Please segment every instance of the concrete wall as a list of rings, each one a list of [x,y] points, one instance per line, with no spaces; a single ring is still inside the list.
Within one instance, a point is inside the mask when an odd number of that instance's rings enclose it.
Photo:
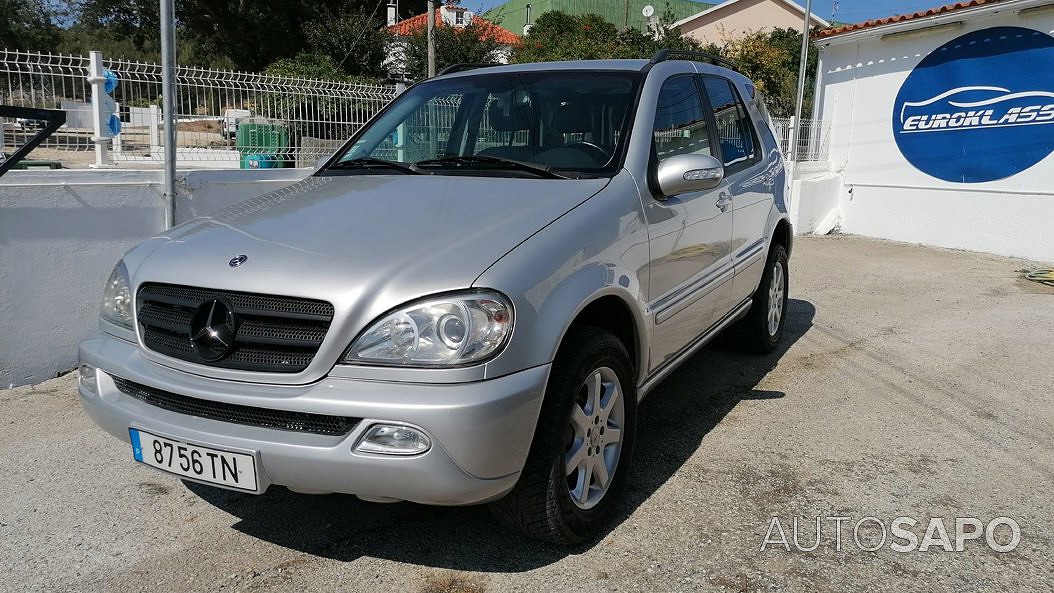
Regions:
[[[1054,11],[1032,11],[1021,15],[1018,11],[1041,3],[1021,0],[950,14],[949,22],[927,21],[917,24],[932,28],[914,31],[900,29],[890,38],[890,28],[819,41],[821,56],[816,115],[831,126],[830,167],[841,183],[832,205],[830,188],[826,188],[812,204],[813,210],[833,209],[844,232],[918,243],[1022,257],[1042,261],[1054,261],[1054,154],[1032,166],[1002,179],[982,182],[945,181],[912,164],[898,146],[894,103],[908,76],[926,56],[958,37],[996,27],[1013,26],[1054,34]],[[989,83],[976,78],[977,69],[964,61],[962,78],[935,82],[935,88],[983,84],[1004,87],[1015,86],[996,74]],[[1048,71],[1037,77],[1021,71],[1022,81],[1009,91],[1051,92],[1042,78]],[[950,143],[972,137],[970,131],[944,131]],[[988,159],[1009,159],[1009,154],[996,150],[975,159],[979,164]],[[1014,56],[1006,55],[1008,70],[1013,70]],[[802,207],[811,199],[807,190],[801,196]],[[813,213],[812,217],[824,218],[824,213]],[[1054,130],[1054,125],[1036,129]]]
[[[102,288],[115,262],[135,244],[163,231],[165,210],[160,171],[121,171],[62,170],[56,171],[12,171],[0,178],[0,374],[0,388],[37,382],[74,367],[77,343],[96,329]],[[309,168],[250,171],[182,171],[177,182],[179,194],[176,206],[177,223],[293,183],[310,173]]]
[[[794,178],[791,189],[791,198],[788,209],[795,234],[825,234],[837,229],[841,223],[839,212],[841,194],[844,190],[842,176],[830,171],[827,163],[804,162],[791,165]]]

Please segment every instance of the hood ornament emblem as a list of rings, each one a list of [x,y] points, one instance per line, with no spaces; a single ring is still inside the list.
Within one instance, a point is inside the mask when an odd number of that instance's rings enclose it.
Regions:
[[[229,261],[229,266],[233,268],[239,267],[247,261],[248,257],[247,255],[242,254],[234,257]]]
[[[222,359],[230,352],[233,347],[237,326],[230,304],[221,298],[214,298],[199,305],[192,317],[190,327],[190,338],[193,348],[202,360],[211,362]]]

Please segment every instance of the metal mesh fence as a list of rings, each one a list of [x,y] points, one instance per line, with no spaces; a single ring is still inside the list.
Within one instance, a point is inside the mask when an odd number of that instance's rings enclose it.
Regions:
[[[178,66],[176,80],[177,163],[182,167],[215,167],[219,168],[308,166],[332,152],[397,94],[395,86],[316,80]],[[29,158],[75,167],[94,163],[91,85],[87,81],[90,57],[7,50],[0,49],[0,104],[65,110],[66,124],[34,151]],[[163,157],[161,134],[161,66],[157,64],[104,58],[104,66],[118,75],[119,83],[113,94],[122,124],[121,132],[113,141],[110,158],[117,165],[161,166]],[[822,161],[828,159],[829,127],[819,120],[803,119],[797,133],[798,161]],[[457,101],[446,97],[427,112],[430,121],[410,122],[405,132],[434,134],[440,142],[456,110]],[[35,120],[0,118],[0,152],[12,152],[44,124]],[[791,118],[772,119],[785,156],[791,157]],[[480,141],[498,144],[510,142],[507,133],[487,130]],[[394,157],[396,147],[387,147]]]
[[[44,141],[32,154],[32,158],[47,160],[61,160],[65,153],[83,153],[83,157],[75,160],[91,161],[94,145],[91,140],[91,88],[86,79],[89,58],[82,56],[67,56],[0,50],[0,104],[16,106],[66,110],[67,122],[60,130]],[[2,118],[0,124],[0,152],[12,152],[45,125],[42,121],[20,118]]]
[[[797,132],[798,162],[827,161],[830,139],[830,127],[821,120],[802,119]],[[792,141],[793,118],[773,118],[773,124],[784,155],[789,160],[793,158]]]
[[[181,167],[308,166],[331,152],[393,98],[397,90],[391,85],[316,80],[179,66],[176,75],[177,161]],[[0,50],[0,104],[65,110],[68,123],[34,151],[30,158],[61,161],[67,166],[88,165],[94,158],[91,86],[87,81],[89,57]],[[117,75],[119,82],[113,94],[121,121],[121,132],[113,141],[111,157],[116,164],[162,165],[163,152],[161,137],[161,65],[120,59],[104,59],[104,66]],[[36,121],[2,120],[3,150],[10,152],[37,130]]]

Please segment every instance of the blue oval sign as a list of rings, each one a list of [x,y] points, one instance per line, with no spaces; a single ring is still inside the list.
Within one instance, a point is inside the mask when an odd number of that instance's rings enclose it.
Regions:
[[[963,35],[938,48],[921,61],[906,79],[895,100],[892,118],[894,138],[903,156],[920,171],[945,181],[965,183],[989,182],[1013,176],[1033,166],[1054,152],[1054,95],[1054,37],[1042,32],[1020,27],[995,27]]]

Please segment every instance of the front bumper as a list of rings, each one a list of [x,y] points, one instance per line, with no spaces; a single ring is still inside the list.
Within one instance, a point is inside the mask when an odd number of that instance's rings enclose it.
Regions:
[[[181,441],[224,449],[258,452],[260,491],[275,483],[298,491],[347,493],[375,499],[393,499],[440,505],[468,505],[499,498],[514,487],[530,448],[549,371],[549,364],[494,379],[470,383],[438,384],[380,382],[328,377],[310,385],[264,385],[206,378],[163,366],[144,358],[137,345],[102,333],[80,343],[79,361],[97,368],[97,394],[80,387],[81,404],[92,420],[109,433],[128,443],[130,426]],[[244,406],[363,418],[347,435],[332,436],[236,424],[173,412],[147,404],[116,389],[112,376],[190,397]],[[408,423],[427,432],[433,446],[423,454],[406,457],[361,453],[351,450],[362,433],[376,422]]]

